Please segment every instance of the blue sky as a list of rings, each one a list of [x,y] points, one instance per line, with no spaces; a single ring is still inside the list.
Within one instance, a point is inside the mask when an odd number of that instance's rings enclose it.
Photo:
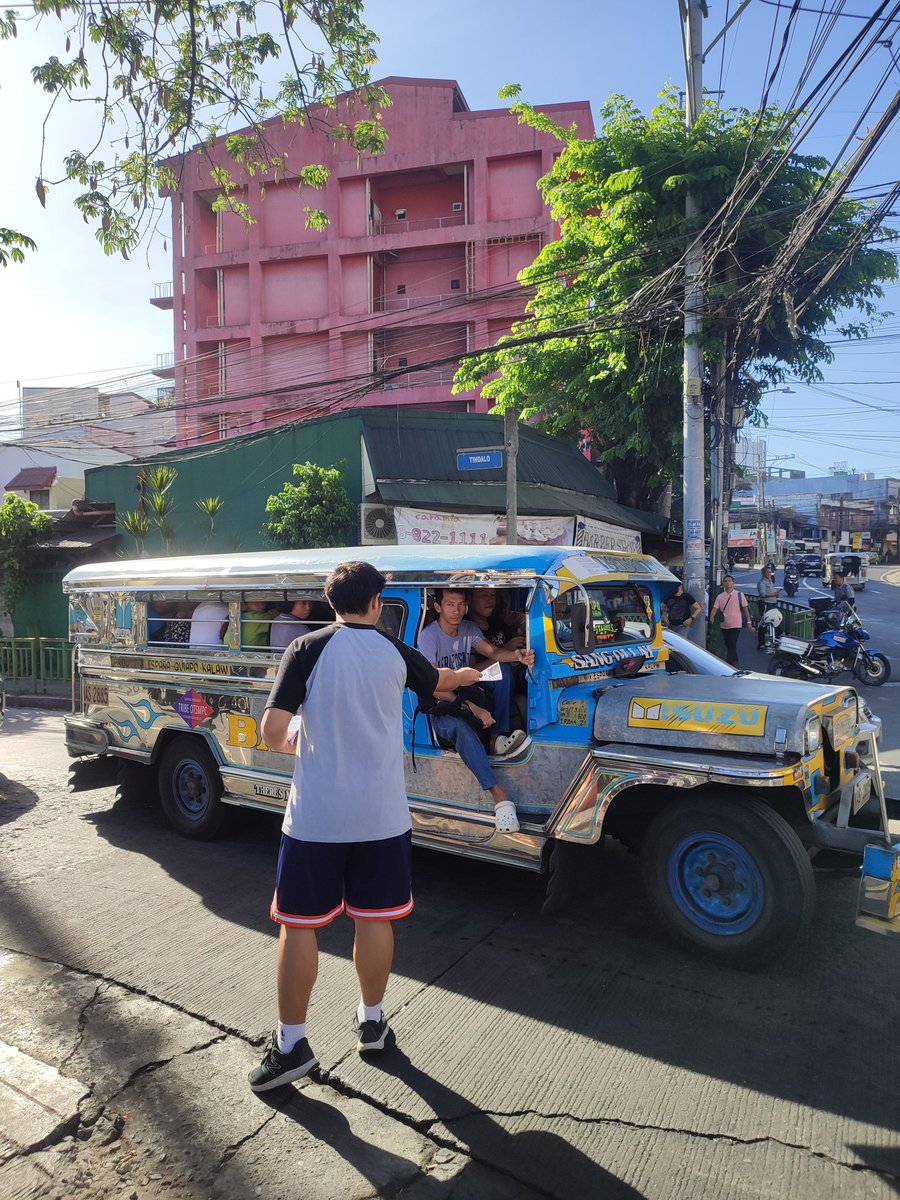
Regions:
[[[154,283],[171,278],[170,260],[160,241],[130,262],[105,258],[61,187],[52,191],[45,212],[34,194],[43,104],[27,72],[57,24],[47,21],[43,30],[0,45],[0,105],[7,143],[6,162],[18,164],[18,175],[6,174],[1,224],[26,230],[40,244],[25,266],[7,268],[0,276],[0,428],[10,420],[19,383],[120,385],[145,374],[158,353],[172,349],[171,315],[149,305]],[[471,108],[498,107],[497,90],[507,82],[520,82],[525,97],[534,103],[588,99],[594,111],[608,94],[622,93],[647,109],[665,84],[683,85],[682,53],[676,0],[637,0],[626,6],[606,0],[516,0],[457,0],[453,6],[431,0],[370,0],[365,15],[382,40],[379,73],[457,78]],[[794,393],[766,397],[768,456],[813,473],[823,473],[836,462],[882,474],[900,473],[900,405],[900,329],[900,317],[887,318],[876,340],[839,348],[822,389],[793,384]],[[724,41],[707,60],[705,78],[708,88],[724,88],[724,103],[754,107],[760,102],[770,48],[779,46],[787,11],[763,0],[754,0]],[[802,148],[809,153],[836,154],[878,81],[886,82],[871,115],[879,112],[900,85],[900,66],[892,67],[889,46],[861,67]],[[806,56],[811,37],[825,19],[810,13],[797,20],[771,100],[785,99]],[[895,129],[866,169],[862,182],[872,185],[896,179],[900,142]],[[65,112],[51,132],[52,144],[67,150],[83,111]],[[831,56],[861,23],[846,15],[835,22]],[[725,22],[726,3],[712,3],[704,35],[708,43]],[[876,0],[849,0],[844,7],[856,14],[873,12]],[[900,313],[900,286],[889,288],[884,307]],[[838,0],[803,0],[807,8],[832,9]]]

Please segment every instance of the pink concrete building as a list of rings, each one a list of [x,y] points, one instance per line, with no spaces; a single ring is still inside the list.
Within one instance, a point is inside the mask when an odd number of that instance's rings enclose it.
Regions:
[[[324,163],[332,174],[321,192],[303,187],[295,176],[244,179],[241,191],[257,220],[250,225],[232,213],[214,213],[210,167],[216,156],[195,151],[181,161],[181,187],[173,196],[173,285],[153,301],[174,310],[174,362],[157,373],[175,376],[179,445],[245,433],[352,405],[400,404],[414,408],[485,410],[485,401],[450,395],[455,355],[493,343],[524,310],[524,294],[515,279],[555,231],[536,185],[560,149],[557,140],[518,124],[506,109],[471,112],[455,81],[390,77],[382,81],[394,100],[383,116],[389,136],[385,153],[361,158],[314,126],[285,128],[277,119],[269,123],[270,142],[292,164]],[[594,132],[588,103],[580,102],[543,106],[562,126],[576,124],[583,137]],[[324,232],[305,228],[305,205],[324,209],[330,220]]]

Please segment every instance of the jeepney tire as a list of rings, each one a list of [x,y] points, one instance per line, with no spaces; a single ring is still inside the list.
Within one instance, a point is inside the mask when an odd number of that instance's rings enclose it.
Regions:
[[[172,740],[163,750],[157,768],[161,806],[169,822],[183,836],[198,840],[211,840],[220,832],[228,817],[228,810],[221,800],[223,786],[217,763],[203,740],[199,737],[181,736]]]
[[[854,672],[857,679],[870,686],[880,686],[889,681],[891,677],[891,665],[889,660],[885,655],[876,652],[868,656],[868,661],[864,660],[859,663]]]
[[[721,794],[671,802],[657,815],[649,829],[641,852],[645,887],[664,928],[686,949],[724,965],[750,970],[770,964],[787,951],[811,919],[815,902],[815,884],[812,866],[803,844],[791,826],[765,802],[749,796],[725,798]]]

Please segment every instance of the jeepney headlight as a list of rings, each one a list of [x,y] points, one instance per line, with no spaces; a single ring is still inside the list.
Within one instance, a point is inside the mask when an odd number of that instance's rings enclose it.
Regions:
[[[817,717],[812,717],[807,720],[805,727],[805,753],[810,754],[815,753],[820,747],[822,743],[822,728],[820,719]]]

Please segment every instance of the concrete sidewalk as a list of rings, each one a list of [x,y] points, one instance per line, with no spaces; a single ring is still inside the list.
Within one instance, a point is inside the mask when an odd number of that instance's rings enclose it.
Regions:
[[[401,1195],[409,1200],[530,1199],[539,1196],[520,1179],[475,1162],[430,1126],[438,1122],[401,1120],[326,1078],[304,1081],[261,1097],[251,1093],[245,1079],[263,1051],[238,1035],[118,985],[29,956],[6,952],[0,956],[0,1195],[5,1200],[69,1200],[73,1197],[186,1200],[247,1200],[252,1196],[304,1200],[354,1200]]]

